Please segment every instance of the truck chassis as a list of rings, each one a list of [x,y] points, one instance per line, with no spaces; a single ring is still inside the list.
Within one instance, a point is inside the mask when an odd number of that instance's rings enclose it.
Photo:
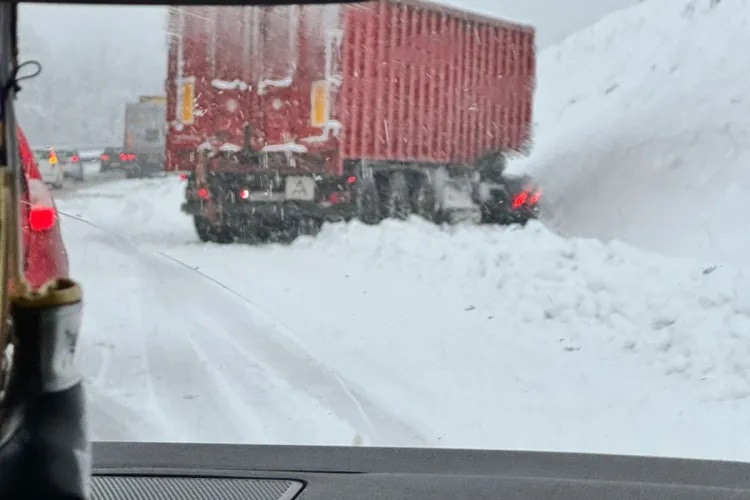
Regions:
[[[337,222],[357,219],[366,224],[375,225],[387,218],[404,220],[414,215],[435,223],[522,224],[538,216],[539,191],[527,177],[511,177],[501,171],[471,170],[463,165],[442,165],[364,161],[346,161],[344,176],[327,176],[322,173],[301,174],[297,169],[265,169],[263,159],[249,163],[215,158],[206,160],[206,166],[188,174],[182,211],[193,216],[196,230],[200,239],[206,242],[230,243],[238,239],[251,242],[290,241],[300,235],[315,235],[324,222]]]

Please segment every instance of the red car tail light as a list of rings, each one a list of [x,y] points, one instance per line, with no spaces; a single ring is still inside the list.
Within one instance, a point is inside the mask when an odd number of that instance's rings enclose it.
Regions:
[[[29,209],[27,213],[27,220],[25,225],[33,232],[43,232],[51,229],[54,225],[57,218],[57,212],[52,198],[44,183],[41,179],[29,179],[28,183],[29,193]]]
[[[109,159],[109,155],[103,154],[100,156],[100,160],[103,161],[108,161]]]
[[[71,158],[71,162],[75,163],[78,162],[79,158],[77,155],[73,155]]]
[[[197,190],[198,197],[203,200],[208,200],[209,198],[209,193],[207,189],[205,188],[201,188]]]
[[[125,153],[121,153],[120,152],[119,157],[121,161],[126,161],[127,159],[127,155]]]
[[[42,232],[51,229],[54,225],[56,216],[54,208],[41,205],[35,205],[30,208],[28,217],[28,221],[30,229],[35,232]]]

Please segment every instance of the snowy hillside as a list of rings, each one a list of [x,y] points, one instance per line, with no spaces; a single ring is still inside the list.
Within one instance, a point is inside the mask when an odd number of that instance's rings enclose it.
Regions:
[[[595,22],[608,13],[637,4],[644,0],[566,0],[562,2],[554,0],[433,0],[439,3],[445,3],[456,7],[529,24],[536,27],[536,40],[539,47],[544,48],[559,42],[566,37],[581,29]]]
[[[538,93],[535,112],[539,123],[532,158],[513,167],[533,171],[543,184],[554,215],[551,224],[564,233],[620,239],[661,252],[725,261],[746,262],[750,259],[750,233],[742,222],[750,207],[750,74],[743,50],[750,42],[750,0],[678,0],[666,2],[651,0],[632,8],[617,12],[550,49],[543,51],[539,60]]]
[[[750,355],[750,274],[651,255],[618,244],[562,239],[538,224],[523,230],[481,227],[441,228],[416,220],[405,223],[389,221],[373,229],[357,224],[327,226],[317,239],[304,238],[289,246],[206,245],[198,243],[189,218],[178,211],[183,186],[175,178],[142,182],[124,181],[72,193],[59,201],[74,275],[83,281],[86,303],[81,360],[92,388],[95,437],[102,439],[177,440],[433,446],[595,451],[750,459]]]

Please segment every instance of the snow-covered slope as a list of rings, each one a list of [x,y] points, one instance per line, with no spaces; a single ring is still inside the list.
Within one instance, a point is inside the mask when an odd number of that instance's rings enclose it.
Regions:
[[[750,233],[744,220],[750,208],[750,73],[743,47],[750,45],[750,0],[649,0],[635,7],[619,11],[541,53],[539,60],[538,92],[535,111],[538,123],[534,152],[530,160],[514,164],[513,168],[531,170],[541,179],[554,214],[551,223],[563,233],[621,239],[651,249],[672,254],[745,262],[750,259]]]
[[[337,444],[367,444],[591,451],[750,459],[750,276],[738,270],[651,255],[616,243],[560,238],[537,223],[524,230],[468,226],[444,229],[416,220],[406,223],[388,221],[373,229],[356,223],[326,226],[317,239],[302,238],[290,246],[207,245],[198,243],[189,219],[178,212],[183,187],[176,178],[141,182],[125,181],[68,194],[58,203],[62,210],[104,229],[64,216],[63,223],[74,275],[83,281],[86,297],[82,359],[94,395],[97,438],[241,441]]]
[[[439,3],[444,3],[455,7],[493,16],[525,23],[535,26],[536,30],[536,40],[539,47],[545,48],[560,41],[575,32],[595,22],[608,13],[637,4],[644,0],[566,0],[562,2],[555,0],[433,0]]]

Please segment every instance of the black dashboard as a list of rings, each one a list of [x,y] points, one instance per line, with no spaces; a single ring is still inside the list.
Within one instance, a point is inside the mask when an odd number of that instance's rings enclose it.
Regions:
[[[464,499],[542,500],[551,499],[577,500],[638,499],[670,500],[711,499],[750,499],[750,465],[746,463],[606,455],[446,449],[410,449],[388,448],[128,443],[105,442],[93,444],[94,462],[93,498],[111,500],[183,499],[188,500],[340,500],[373,499],[453,500]]]

